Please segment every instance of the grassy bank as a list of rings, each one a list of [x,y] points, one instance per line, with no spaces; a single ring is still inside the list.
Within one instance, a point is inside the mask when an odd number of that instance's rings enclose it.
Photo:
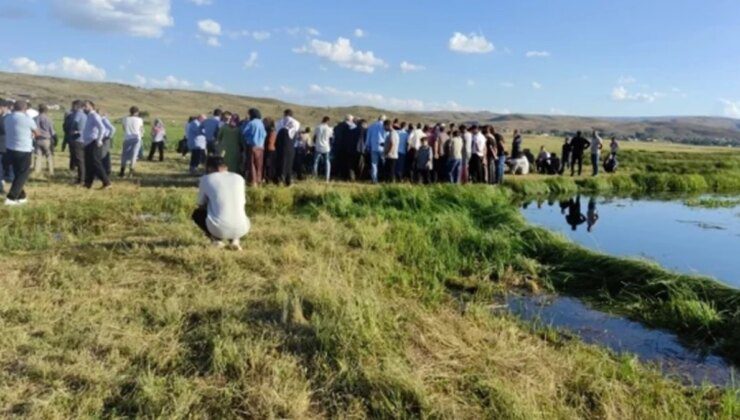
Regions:
[[[489,307],[494,296],[512,287],[578,289],[564,279],[593,283],[594,273],[581,268],[625,262],[578,250],[556,238],[527,227],[504,192],[483,187],[431,188],[302,185],[291,189],[272,188],[250,191],[248,207],[255,227],[242,254],[209,249],[188,220],[194,198],[194,188],[151,188],[119,183],[114,191],[88,192],[54,183],[33,185],[30,207],[0,210],[0,365],[0,411],[4,415],[47,417],[185,416],[310,417],[570,418],[733,418],[739,411],[737,389],[686,388],[628,357],[615,357],[605,351],[535,329],[510,316],[493,314]],[[738,342],[726,332],[737,331],[737,292],[726,292],[719,284],[687,279],[696,301],[714,310],[708,329],[728,342]],[[669,275],[661,269],[627,264],[628,271],[613,270],[624,281],[639,274],[646,284],[660,284]],[[649,288],[613,291],[623,304],[632,292],[644,298]],[[678,302],[673,295],[654,294],[666,304]],[[694,322],[695,312],[682,318]]]

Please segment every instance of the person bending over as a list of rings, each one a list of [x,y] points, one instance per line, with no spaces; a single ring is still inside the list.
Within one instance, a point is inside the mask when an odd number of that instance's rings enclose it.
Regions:
[[[245,181],[241,175],[229,172],[224,159],[219,156],[209,156],[206,162],[206,168],[207,174],[200,179],[199,191],[197,203],[198,207],[193,214],[192,218],[196,225],[201,229],[217,248],[224,248],[227,240],[232,249],[241,250],[240,239],[248,234],[250,227],[250,221],[246,214]]]

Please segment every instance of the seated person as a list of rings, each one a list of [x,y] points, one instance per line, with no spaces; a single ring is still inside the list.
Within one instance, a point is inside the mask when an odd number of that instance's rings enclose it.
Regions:
[[[223,248],[227,245],[223,241],[228,241],[232,249],[241,250],[240,239],[248,234],[250,227],[250,221],[246,213],[245,181],[242,176],[228,171],[225,161],[221,156],[209,156],[206,165],[207,174],[200,179],[200,183],[197,203],[199,207],[195,211],[192,216],[193,220],[201,229],[217,248]]]
[[[547,173],[551,175],[555,175],[560,173],[560,170],[561,162],[557,155],[558,154],[552,153],[550,157],[548,169],[547,167]]]
[[[550,164],[550,153],[547,152],[544,146],[542,146],[536,160],[536,164],[537,172],[543,174],[548,172]]]
[[[618,166],[618,162],[616,158],[616,154],[615,153],[611,153],[608,158],[604,161],[604,170],[608,173],[612,173],[616,172]]]
[[[528,160],[525,156],[515,159],[514,158],[510,159],[509,164],[511,168],[511,173],[515,175],[528,175],[530,171],[530,164]]]

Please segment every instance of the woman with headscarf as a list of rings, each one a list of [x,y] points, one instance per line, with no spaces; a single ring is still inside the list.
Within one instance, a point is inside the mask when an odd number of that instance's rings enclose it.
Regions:
[[[253,108],[248,111],[249,121],[242,127],[242,136],[245,147],[245,169],[250,185],[255,187],[261,183],[264,158],[264,147],[267,134],[262,119],[260,111]]]
[[[230,173],[241,173],[242,153],[242,147],[240,139],[241,135],[240,124],[240,119],[238,115],[227,112],[223,114],[228,118],[227,122],[219,131],[217,135],[217,143],[224,156],[224,160]]]
[[[164,125],[161,119],[156,119],[152,127],[151,132],[152,141],[151,146],[150,152],[148,157],[148,161],[153,161],[156,151],[159,155],[159,161],[162,162],[164,158],[164,146],[166,138],[166,130]]]

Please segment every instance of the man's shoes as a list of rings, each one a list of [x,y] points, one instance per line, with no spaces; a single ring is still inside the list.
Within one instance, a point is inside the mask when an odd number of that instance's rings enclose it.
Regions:
[[[26,204],[28,202],[27,198],[22,198],[16,201],[20,204]]]
[[[217,249],[223,249],[227,246],[226,245],[223,241],[219,240],[213,240],[212,243],[213,247]]]
[[[100,188],[102,190],[111,190],[112,188],[112,184],[107,184],[109,185],[105,185]]]
[[[242,251],[242,248],[240,244],[240,240],[238,239],[235,239],[231,240],[229,245],[232,250],[238,251]]]
[[[4,203],[5,206],[18,206],[22,204],[17,200],[12,200],[8,198],[7,197]]]

